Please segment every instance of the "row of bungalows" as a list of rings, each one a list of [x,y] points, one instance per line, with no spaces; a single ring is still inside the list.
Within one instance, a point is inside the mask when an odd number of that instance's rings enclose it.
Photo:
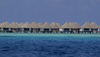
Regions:
[[[100,32],[100,28],[97,24],[93,22],[90,24],[87,22],[81,27],[81,32],[84,33],[99,33]]]
[[[96,23],[92,22],[91,24],[87,22],[81,26],[76,23],[66,23],[63,25],[62,26],[63,32],[66,33],[100,33],[100,28]]]
[[[38,23],[32,22],[31,24],[27,22],[25,23],[19,23],[13,22],[10,24],[7,22],[3,22],[5,23],[1,23],[0,26],[0,32],[9,33],[100,33],[100,28],[96,23],[92,22],[91,24],[87,22],[81,26],[79,24],[75,23],[76,22],[70,23],[66,22],[66,23],[62,25],[58,23],[53,22],[50,24],[47,22],[43,24],[42,23]]]

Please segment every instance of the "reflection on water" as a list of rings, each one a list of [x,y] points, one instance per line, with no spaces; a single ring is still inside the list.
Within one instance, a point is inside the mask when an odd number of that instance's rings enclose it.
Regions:
[[[0,57],[100,57],[100,39],[97,37],[83,37],[85,38],[77,37],[0,37]]]

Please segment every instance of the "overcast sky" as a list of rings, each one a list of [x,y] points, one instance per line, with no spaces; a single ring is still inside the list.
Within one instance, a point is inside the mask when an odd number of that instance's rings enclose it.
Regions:
[[[44,23],[45,22],[50,22],[48,23],[55,22],[61,23],[68,22],[78,22],[79,24],[83,24],[85,22],[95,22],[100,25],[100,0],[0,0],[0,22],[8,21],[9,22],[25,22],[27,21],[32,22],[32,21]]]

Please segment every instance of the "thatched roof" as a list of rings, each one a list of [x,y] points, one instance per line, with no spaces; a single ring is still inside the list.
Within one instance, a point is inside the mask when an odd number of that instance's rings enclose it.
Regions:
[[[91,28],[91,25],[87,22],[80,27],[82,28]]]
[[[9,28],[10,24],[7,22],[3,22],[5,23],[1,23],[0,26],[2,28]]]
[[[61,25],[58,23],[55,24],[60,28],[61,28]]]
[[[50,24],[47,22],[44,24],[43,23],[43,28],[51,28]]]
[[[37,25],[34,21],[33,23],[32,21],[31,28],[39,28],[38,23]]]
[[[59,25],[56,23],[54,22],[50,24],[51,28],[59,28]]]
[[[13,22],[10,24],[7,22],[2,23],[0,24],[0,28],[80,28],[80,26],[80,25],[74,22],[75,23],[66,23],[61,26],[59,23],[54,23],[54,22],[50,24],[47,22],[44,24],[40,23],[36,24],[37,23],[33,22],[30,24],[28,22],[24,23],[21,23],[19,24],[15,22]],[[91,24],[87,22],[81,26],[81,28],[100,28],[95,22],[92,22]]]
[[[93,22],[89,25],[91,25],[91,28],[99,28],[99,26],[94,22]]]
[[[79,24],[75,22],[73,23],[71,23],[71,27],[74,28],[81,28]]]
[[[23,28],[21,27],[25,24],[23,23],[19,23],[18,26],[19,28]]]
[[[20,28],[18,24],[18,23],[13,22],[10,24],[10,28]]]
[[[71,28],[71,23],[66,23],[62,25],[62,28]]]
[[[22,24],[24,23],[20,24],[21,26],[21,28],[31,28],[30,24],[28,23],[30,22],[25,22],[27,23]]]
[[[43,28],[43,24],[41,23],[39,23],[37,24],[39,28]]]

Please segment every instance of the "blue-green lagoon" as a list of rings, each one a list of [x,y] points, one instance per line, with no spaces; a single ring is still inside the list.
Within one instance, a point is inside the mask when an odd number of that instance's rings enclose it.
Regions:
[[[0,33],[0,57],[100,57],[100,35],[98,34],[18,34],[14,33],[16,34],[12,33]]]

